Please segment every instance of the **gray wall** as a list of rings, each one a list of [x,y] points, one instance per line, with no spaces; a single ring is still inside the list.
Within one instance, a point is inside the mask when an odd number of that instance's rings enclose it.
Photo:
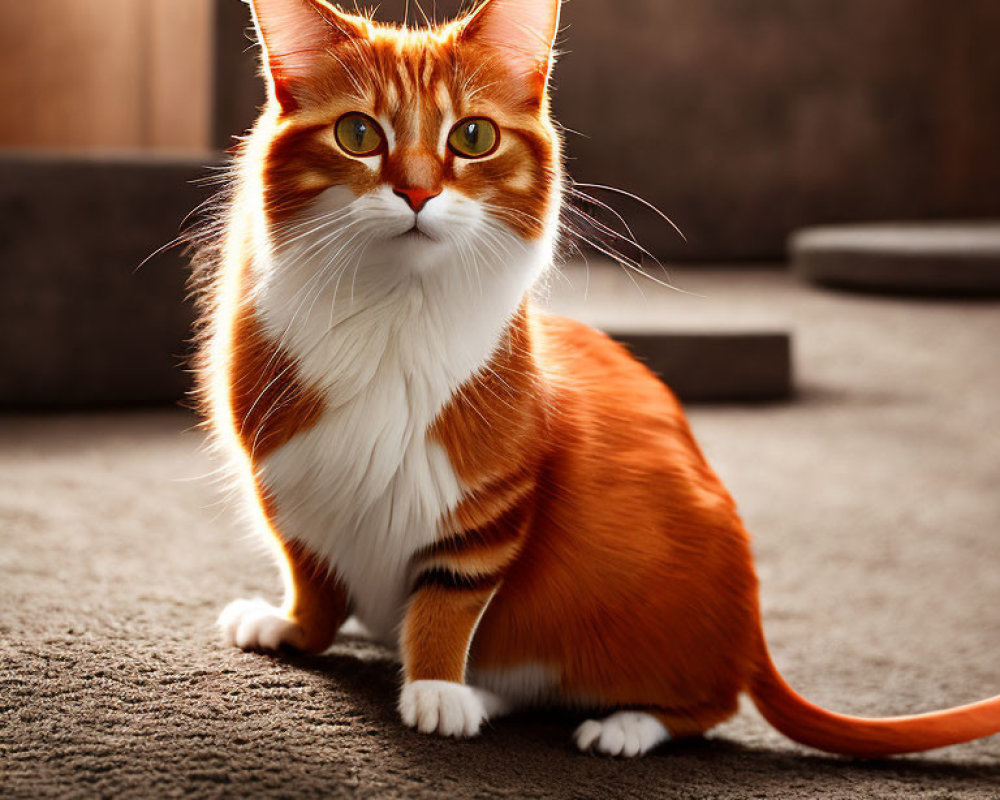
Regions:
[[[572,0],[564,6],[563,56],[556,73],[555,109],[562,123],[583,135],[567,134],[570,173],[578,180],[610,184],[643,195],[673,217],[689,237],[687,246],[652,214],[627,200],[610,198],[634,224],[642,241],[659,255],[677,259],[760,259],[781,257],[787,232],[805,224],[852,220],[1000,216],[1000,45],[1000,1],[986,0]],[[247,13],[237,0],[218,0],[222,56],[220,142],[249,122],[259,93],[240,17]],[[376,18],[401,20],[405,0],[385,0]],[[456,0],[439,0],[436,11],[443,17],[458,8]]]

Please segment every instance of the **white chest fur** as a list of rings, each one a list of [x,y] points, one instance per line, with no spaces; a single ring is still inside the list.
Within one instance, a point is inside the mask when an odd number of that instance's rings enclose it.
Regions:
[[[428,428],[459,387],[487,363],[519,301],[548,261],[549,242],[527,246],[512,237],[502,263],[481,265],[473,279],[460,259],[418,271],[382,260],[360,263],[355,274],[310,294],[320,264],[295,254],[275,255],[263,267],[255,303],[271,336],[297,361],[301,379],[322,392],[327,404],[319,422],[268,456],[260,466],[260,476],[276,501],[276,526],[284,538],[297,540],[333,566],[347,586],[356,615],[377,637],[390,638],[399,623],[409,587],[409,563],[414,552],[437,539],[439,520],[461,500],[464,490],[445,450],[428,436]]]

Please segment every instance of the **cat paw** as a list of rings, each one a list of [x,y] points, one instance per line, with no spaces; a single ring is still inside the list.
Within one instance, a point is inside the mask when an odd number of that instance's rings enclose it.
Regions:
[[[579,726],[573,736],[579,750],[613,756],[633,757],[644,754],[671,737],[664,725],[652,715],[642,712],[621,711],[613,714],[602,720],[588,720]]]
[[[343,623],[339,629],[338,634],[340,636],[370,640],[374,639],[373,635],[364,624],[360,622],[356,616],[351,616]]]
[[[420,733],[437,733],[443,736],[470,737],[478,734],[482,724],[487,718],[487,709],[478,691],[466,685],[447,681],[419,680],[405,683],[400,696],[399,711],[405,725],[416,728]]]
[[[277,651],[282,645],[296,646],[302,637],[302,629],[278,608],[260,599],[240,599],[229,603],[219,616],[217,623],[224,641],[243,650],[254,650]]]

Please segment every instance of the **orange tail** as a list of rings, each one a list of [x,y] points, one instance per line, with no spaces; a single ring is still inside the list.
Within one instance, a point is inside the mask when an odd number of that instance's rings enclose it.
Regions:
[[[748,689],[757,708],[769,723],[786,736],[802,744],[832,753],[871,758],[922,751],[965,742],[1000,732],[1000,695],[976,703],[925,714],[885,718],[864,718],[847,716],[828,711],[804,699],[791,688],[781,676],[763,644],[761,658]]]

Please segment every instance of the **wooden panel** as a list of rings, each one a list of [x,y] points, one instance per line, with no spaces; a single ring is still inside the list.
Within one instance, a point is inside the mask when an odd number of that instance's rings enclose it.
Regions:
[[[214,147],[224,150],[232,146],[235,136],[241,135],[253,124],[259,109],[266,101],[264,83],[258,74],[259,50],[254,40],[250,10],[248,6],[235,0],[214,0],[215,12],[213,22],[215,60],[213,85],[214,97],[213,105],[214,111],[213,129],[211,141]]]
[[[75,0],[36,0],[30,3],[3,3],[0,9],[0,144],[18,146],[123,147],[140,145],[139,103],[141,83],[140,53],[135,35],[139,20],[139,7],[135,0],[103,0],[100,4],[82,3]]]
[[[205,0],[102,0],[98,3],[79,0],[36,0],[0,3],[0,146],[72,149],[109,149],[163,147],[174,149],[203,149],[207,143],[209,92],[209,3]]]
[[[145,0],[149,35],[149,59],[150,69],[146,121],[145,144],[151,147],[190,150],[201,150],[208,146],[211,123],[211,96],[212,3],[202,0]]]

